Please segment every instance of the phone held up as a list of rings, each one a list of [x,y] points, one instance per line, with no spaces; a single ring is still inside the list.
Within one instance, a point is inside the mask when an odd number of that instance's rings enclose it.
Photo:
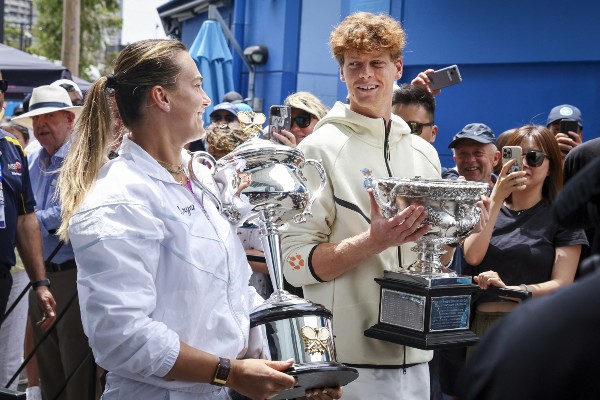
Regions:
[[[560,127],[559,132],[569,136],[569,132],[574,132],[578,134],[580,133],[579,130],[579,126],[576,120],[568,119],[562,119],[560,122]]]
[[[502,149],[502,163],[503,165],[512,159],[516,160],[514,164],[512,165],[507,173],[508,174],[522,170],[522,148],[519,146],[504,146]]]
[[[430,87],[432,91],[454,85],[463,82],[457,65],[452,65],[447,67],[437,70],[431,75],[429,75],[430,83]]]
[[[291,106],[275,105],[270,107],[269,128],[267,134],[267,138],[273,142],[278,143],[280,142],[271,134],[275,132],[279,133],[282,129],[289,131],[291,128]]]

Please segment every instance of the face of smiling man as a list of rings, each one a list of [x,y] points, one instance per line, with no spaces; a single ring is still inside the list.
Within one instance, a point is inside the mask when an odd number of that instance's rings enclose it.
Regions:
[[[454,158],[459,174],[465,177],[466,180],[487,183],[491,183],[491,175],[494,167],[498,162],[500,157],[500,153],[492,143],[483,144],[474,140],[464,139],[457,143],[454,149]]]
[[[368,117],[389,119],[391,115],[391,101],[394,83],[402,76],[402,59],[393,60],[389,51],[360,52],[355,50],[347,50],[344,54],[344,61],[340,71],[341,80],[346,82],[349,96],[350,108],[353,111]]]

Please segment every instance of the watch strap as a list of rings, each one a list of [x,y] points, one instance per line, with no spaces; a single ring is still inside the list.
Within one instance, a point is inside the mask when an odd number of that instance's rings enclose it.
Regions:
[[[32,288],[37,288],[41,286],[45,286],[50,287],[51,283],[49,279],[46,279],[37,281],[31,283]]]
[[[211,383],[212,385],[221,386],[225,386],[231,369],[231,364],[230,359],[224,358],[219,358],[219,362],[216,369],[214,377]]]

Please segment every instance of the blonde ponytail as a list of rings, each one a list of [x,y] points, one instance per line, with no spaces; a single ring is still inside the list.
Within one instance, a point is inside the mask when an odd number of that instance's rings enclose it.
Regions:
[[[99,169],[107,158],[109,147],[113,140],[112,135],[112,124],[111,109],[107,98],[106,87],[107,78],[103,77],[95,82],[87,93],[83,110],[75,126],[72,144],[61,169],[58,181],[58,189],[61,202],[61,224],[57,233],[64,242],[68,241],[68,229],[69,221],[74,212],[80,207],[94,183],[97,177]]]

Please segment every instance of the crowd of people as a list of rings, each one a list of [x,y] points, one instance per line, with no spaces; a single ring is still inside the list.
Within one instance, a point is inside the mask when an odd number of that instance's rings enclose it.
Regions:
[[[203,76],[181,42],[163,39],[134,42],[119,54],[112,73],[97,80],[85,95],[74,82],[65,79],[35,88],[23,110],[0,127],[0,373],[1,385],[15,389],[18,380],[12,379],[24,356],[35,350],[27,369],[27,399],[190,399],[269,398],[296,385],[294,377],[286,373],[295,360],[268,360],[264,332],[250,329],[250,313],[273,292],[265,262],[248,261],[248,257],[264,254],[256,229],[235,226],[222,216],[214,199],[221,196],[208,166],[190,162],[190,151],[205,150],[217,160],[250,138],[240,122],[241,112],[254,112],[235,91],[226,94],[210,113],[210,125],[203,127],[203,114],[212,101],[202,89]],[[286,283],[301,288],[300,295],[332,311],[338,361],[359,370],[359,378],[344,387],[310,388],[305,396],[316,399],[384,399],[501,398],[534,391],[532,380],[506,385],[514,352],[499,350],[508,336],[527,344],[540,336],[526,319],[536,309],[552,310],[558,299],[579,304],[582,300],[568,287],[581,275],[581,293],[592,293],[582,267],[600,248],[597,186],[580,197],[586,201],[567,218],[554,216],[566,179],[585,187],[578,172],[598,159],[600,138],[583,143],[583,119],[579,108],[566,104],[550,109],[546,126],[524,125],[496,135],[486,123],[470,122],[449,141],[456,167],[443,168],[433,144],[442,128],[435,123],[436,97],[444,94],[429,87],[432,69],[423,71],[409,84],[395,85],[402,75],[405,34],[399,22],[387,15],[358,12],[347,17],[331,31],[329,45],[349,95],[330,109],[310,92],[292,93],[281,103],[291,108],[291,129],[272,133],[277,143],[299,148],[307,158],[320,160],[328,177],[325,189],[312,205],[313,217],[303,224],[288,224],[282,231],[282,253]],[[481,223],[461,244],[446,246],[441,261],[448,270],[471,277],[482,290],[473,302],[472,330],[484,340],[474,347],[428,351],[364,336],[364,332],[378,320],[380,286],[375,282],[391,264],[407,269],[416,259],[412,243],[429,232],[425,207],[410,205],[390,219],[383,216],[369,186],[370,177],[414,177],[485,182],[490,188],[479,204]],[[522,150],[521,171],[509,171],[515,161],[501,162],[501,148],[518,145]],[[525,303],[485,291],[490,287],[511,288],[533,298]],[[556,331],[554,342],[538,340],[550,352],[561,338]],[[0,109],[6,86],[0,71]],[[590,394],[586,380],[575,393]],[[491,349],[495,357],[484,361],[483,349]],[[493,375],[496,364],[506,373]],[[15,300],[31,286],[22,302]],[[563,132],[568,120],[574,130]],[[190,179],[191,173],[206,185]]]

